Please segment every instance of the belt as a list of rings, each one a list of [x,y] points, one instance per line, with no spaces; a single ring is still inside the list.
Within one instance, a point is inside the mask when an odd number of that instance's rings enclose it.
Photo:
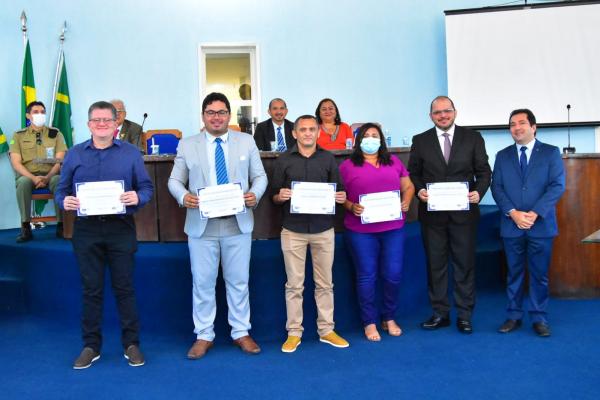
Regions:
[[[83,221],[97,221],[104,222],[118,220],[130,220],[133,218],[132,215],[124,214],[126,215],[106,215],[84,216],[80,216],[76,217],[76,220]]]
[[[235,215],[227,215],[229,216],[224,216],[212,218],[215,219],[223,220],[231,218],[235,218]]]

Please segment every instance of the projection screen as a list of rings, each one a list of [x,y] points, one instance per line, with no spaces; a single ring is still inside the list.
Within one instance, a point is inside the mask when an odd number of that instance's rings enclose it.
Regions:
[[[571,104],[571,121],[575,123],[597,125],[600,118],[600,2],[572,2],[513,7],[503,7],[449,11],[445,11],[448,88],[448,94],[454,101],[458,110],[457,123],[468,126],[506,126],[510,111],[517,108],[530,108],[536,115],[539,124],[561,124],[567,122],[567,104]]]

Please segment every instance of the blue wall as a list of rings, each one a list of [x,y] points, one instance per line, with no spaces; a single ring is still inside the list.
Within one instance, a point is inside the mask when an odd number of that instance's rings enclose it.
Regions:
[[[19,17],[23,8],[27,14],[38,98],[47,104],[51,102],[60,28],[65,19],[69,27],[65,46],[76,142],[84,140],[89,134],[85,123],[87,107],[96,100],[118,97],[125,99],[130,119],[139,121],[144,112],[149,113],[146,129],[179,128],[188,136],[200,129],[198,47],[199,43],[232,42],[257,43],[260,51],[262,110],[261,117],[265,117],[268,100],[279,95],[287,100],[291,117],[313,112],[320,97],[332,97],[338,102],[343,119],[348,122],[379,121],[389,130],[396,145],[402,144],[402,139],[431,127],[427,114],[430,100],[447,89],[443,10],[494,5],[498,1],[484,0],[423,1],[393,0],[367,2],[356,0],[282,2],[273,0],[255,1],[232,0],[219,2],[173,0],[169,2],[154,0],[55,1],[30,0],[5,4],[0,11],[0,60],[0,125],[9,139],[20,126],[20,89],[23,48]],[[4,183],[0,195],[0,229],[19,226],[18,211],[14,196],[13,174],[6,156],[0,157],[0,181]],[[511,141],[507,132],[484,132],[490,157]],[[579,151],[594,151],[593,129],[580,129],[575,132],[575,145]],[[540,138],[560,146],[565,145],[561,132],[540,132]]]

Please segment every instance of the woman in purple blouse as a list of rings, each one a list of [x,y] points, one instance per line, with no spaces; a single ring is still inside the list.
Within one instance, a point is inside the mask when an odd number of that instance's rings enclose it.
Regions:
[[[344,223],[346,228],[345,239],[356,268],[358,299],[366,338],[371,341],[380,341],[381,337],[377,329],[377,324],[380,319],[382,328],[393,336],[400,336],[402,331],[394,319],[397,308],[398,295],[403,263],[404,236],[403,227],[405,220],[405,213],[408,209],[415,190],[405,166],[397,157],[389,153],[380,127],[373,123],[366,123],[360,128],[355,141],[354,151],[350,158],[340,165],[340,172],[347,194],[345,205],[346,211]],[[359,195],[400,190],[402,218],[398,220],[370,223],[362,223],[361,218],[364,208],[359,202]],[[380,311],[376,304],[376,285],[379,274],[383,282],[383,303]]]

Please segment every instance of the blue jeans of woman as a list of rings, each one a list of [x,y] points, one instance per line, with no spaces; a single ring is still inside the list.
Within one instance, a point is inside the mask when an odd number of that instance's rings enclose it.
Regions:
[[[396,229],[377,233],[360,233],[348,230],[345,234],[346,243],[353,260],[356,270],[358,299],[361,312],[361,318],[364,325],[376,323],[380,320],[386,321],[394,319],[398,303],[398,297],[403,265],[404,239],[405,235],[403,229]],[[378,276],[382,281],[383,298],[381,312],[378,312],[376,291]]]

